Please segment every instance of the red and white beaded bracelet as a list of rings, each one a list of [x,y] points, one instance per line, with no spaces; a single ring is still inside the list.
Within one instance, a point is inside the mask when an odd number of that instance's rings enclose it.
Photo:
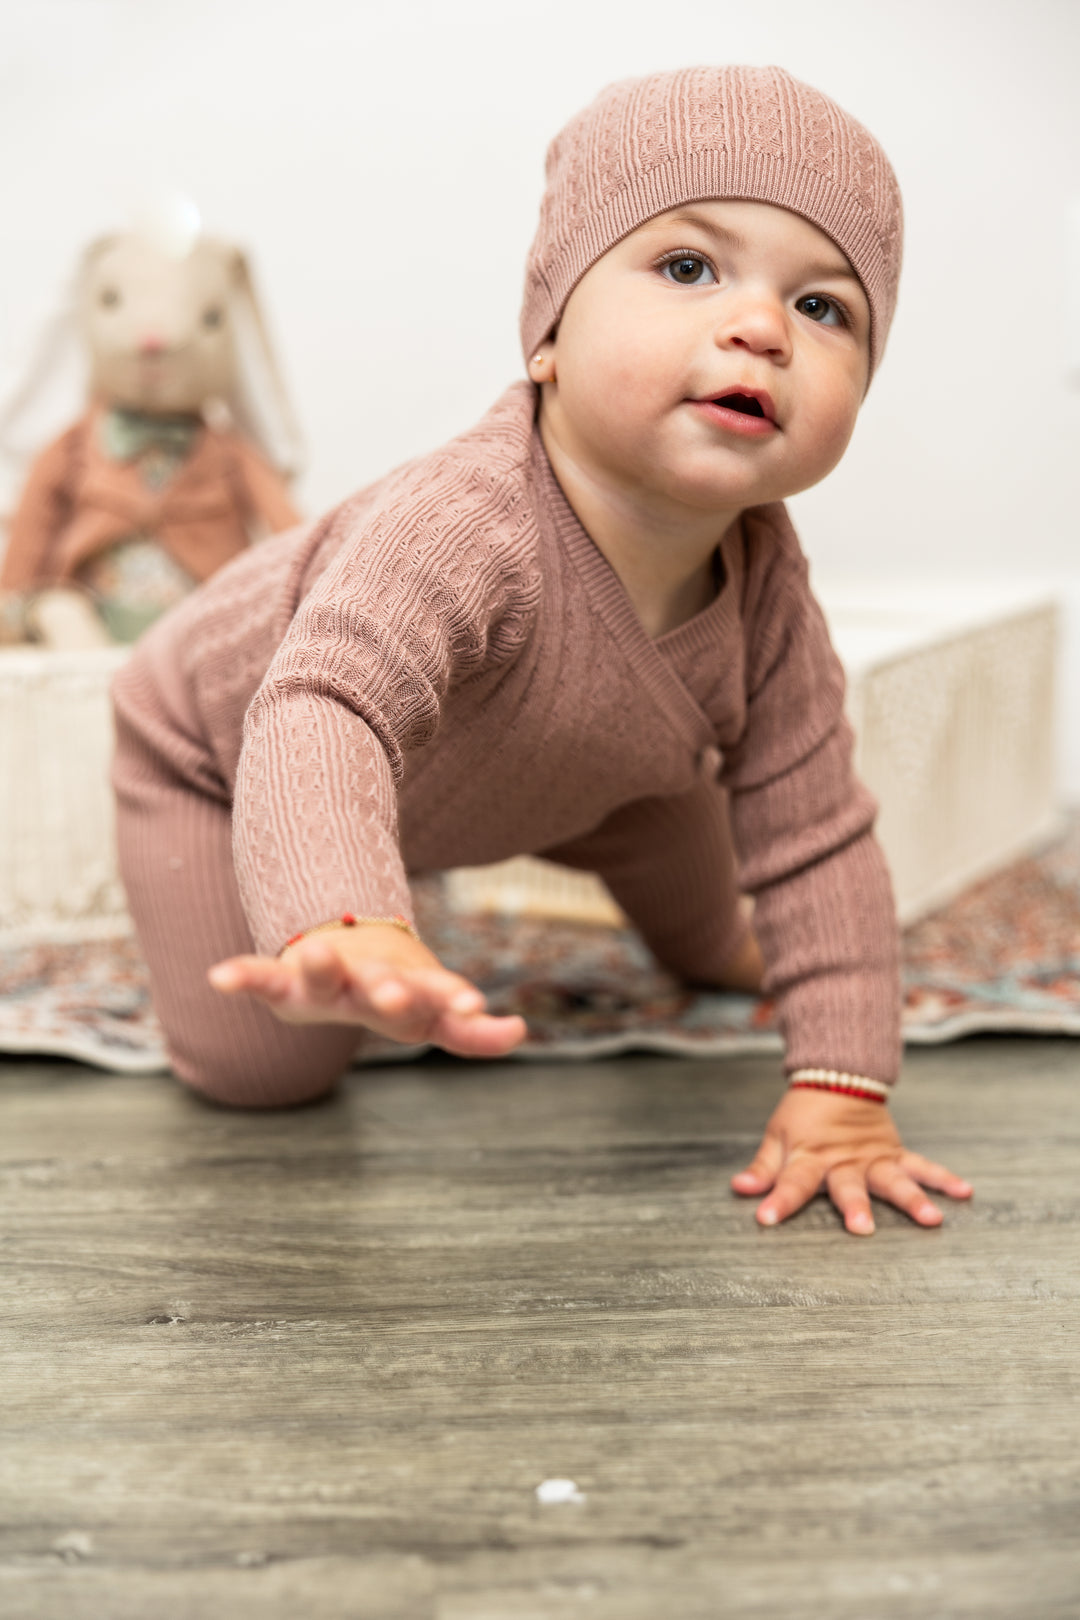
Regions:
[[[883,1104],[887,1102],[891,1087],[881,1082],[864,1076],[832,1070],[816,1068],[805,1068],[794,1071],[789,1079],[789,1089],[812,1089],[833,1092]]]
[[[288,940],[279,952],[279,956],[291,946],[318,933],[345,928],[376,925],[395,927],[406,933],[415,940],[419,941],[419,936],[411,923],[401,913],[390,916],[365,916],[359,917],[347,911],[339,918],[329,920],[297,933]]]

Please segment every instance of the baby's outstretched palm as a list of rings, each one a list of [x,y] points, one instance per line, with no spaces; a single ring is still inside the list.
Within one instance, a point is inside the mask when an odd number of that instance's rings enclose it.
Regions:
[[[496,1057],[505,1054],[524,1039],[525,1027],[522,1019],[487,1015],[483,995],[465,979],[448,971],[427,948],[398,931],[372,928],[301,941],[278,958],[242,956],[220,963],[210,970],[210,982],[224,994],[254,994],[285,1023],[354,1023],[404,1044],[431,1043],[464,1057]]]

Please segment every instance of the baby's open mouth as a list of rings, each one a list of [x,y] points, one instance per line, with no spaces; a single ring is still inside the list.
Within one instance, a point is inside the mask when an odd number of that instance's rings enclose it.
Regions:
[[[714,402],[725,408],[753,417],[764,418],[767,414],[758,400],[751,396],[737,392],[718,397]]]
[[[694,405],[712,408],[712,421],[725,432],[751,438],[767,438],[778,429],[773,401],[770,395],[763,389],[738,387],[693,401]],[[733,420],[736,416],[743,419],[742,425]]]

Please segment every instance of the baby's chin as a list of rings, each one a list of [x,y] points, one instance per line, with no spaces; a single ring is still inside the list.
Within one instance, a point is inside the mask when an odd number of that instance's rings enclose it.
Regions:
[[[714,456],[702,458],[700,464],[678,465],[662,470],[656,469],[655,486],[658,492],[689,509],[703,512],[729,513],[778,500],[796,492],[780,480],[762,476],[755,469],[735,467],[718,470]]]
[[[844,445],[835,454],[816,456],[799,464],[769,467],[755,466],[751,463],[719,469],[706,458],[703,465],[684,472],[672,485],[682,487],[682,500],[691,505],[721,509],[735,506],[744,509],[786,500],[819,484],[831,473],[842,458]]]

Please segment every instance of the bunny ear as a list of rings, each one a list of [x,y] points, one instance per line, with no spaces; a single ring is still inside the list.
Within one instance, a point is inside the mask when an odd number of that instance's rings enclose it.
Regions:
[[[32,343],[26,365],[0,403],[0,512],[8,513],[20,489],[30,460],[82,415],[86,407],[87,364],[80,324],[79,308],[87,274],[96,257],[116,240],[110,235],[93,241],[82,255],[75,273],[68,281]]]
[[[234,280],[234,330],[236,353],[236,374],[233,395],[226,402],[237,426],[254,440],[284,475],[294,479],[303,467],[303,442],[272,344],[247,257],[239,248],[230,250]]]

